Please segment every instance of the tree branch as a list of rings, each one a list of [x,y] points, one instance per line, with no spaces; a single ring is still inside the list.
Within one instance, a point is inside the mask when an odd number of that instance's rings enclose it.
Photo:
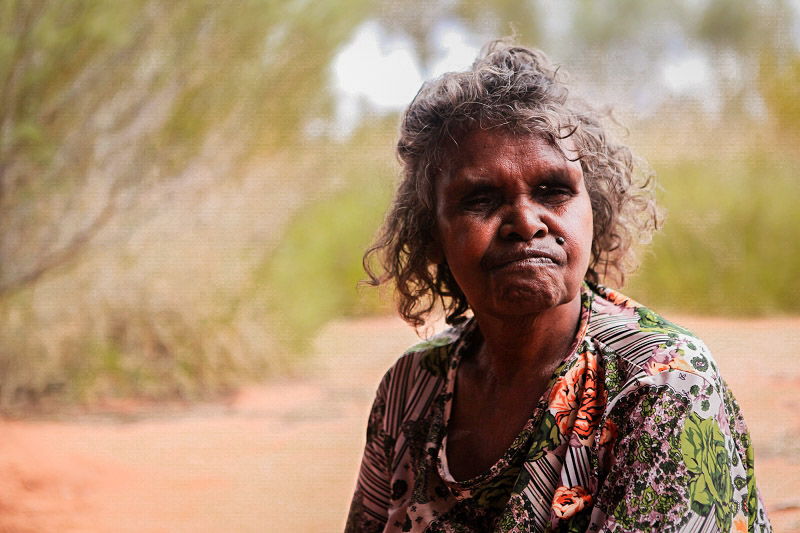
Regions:
[[[108,202],[100,213],[87,227],[76,233],[64,247],[44,256],[41,260],[32,270],[16,279],[0,284],[0,299],[11,292],[23,289],[34,284],[48,272],[67,263],[76,257],[107,224],[111,219],[117,210],[116,200],[122,185],[118,181],[112,188]]]

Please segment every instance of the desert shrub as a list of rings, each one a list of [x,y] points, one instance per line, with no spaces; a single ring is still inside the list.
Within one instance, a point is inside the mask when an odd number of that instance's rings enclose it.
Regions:
[[[786,152],[743,152],[738,157],[677,161],[656,166],[662,186],[662,203],[667,209],[667,219],[663,230],[655,238],[639,273],[631,279],[629,290],[651,305],[676,309],[685,312],[698,312],[731,315],[756,315],[800,312],[800,250],[800,210],[795,206],[800,195],[800,163]]]
[[[364,276],[361,258],[381,223],[392,193],[396,166],[392,160],[392,130],[380,125],[361,135],[373,137],[373,141],[360,150],[344,150],[343,168],[336,170],[343,178],[343,183],[329,191],[324,191],[292,215],[280,243],[254,272],[256,287],[262,287],[284,333],[283,341],[290,350],[299,353],[306,352],[317,330],[331,318],[366,315],[386,311],[389,307],[378,291],[357,287]],[[363,142],[356,139],[357,146]]]

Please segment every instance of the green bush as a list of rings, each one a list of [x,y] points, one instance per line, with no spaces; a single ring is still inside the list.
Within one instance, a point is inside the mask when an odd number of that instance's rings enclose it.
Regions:
[[[388,305],[379,298],[380,291],[358,285],[365,277],[362,265],[362,256],[380,226],[392,193],[396,167],[391,160],[391,145],[387,142],[373,150],[375,158],[354,151],[345,156],[349,167],[340,172],[346,178],[343,186],[308,203],[293,215],[278,247],[264,261],[255,273],[256,286],[268,295],[269,306],[281,321],[286,343],[292,351],[301,352],[307,349],[319,327],[332,318],[372,314],[386,309]]]
[[[655,238],[638,273],[631,279],[628,291],[649,305],[676,309],[685,312],[707,312],[730,315],[755,315],[775,313],[795,313],[800,311],[800,245],[800,212],[796,205],[800,195],[800,164],[783,153],[749,153],[734,159],[709,159],[694,161],[678,161],[656,167],[663,190],[661,203],[668,209],[665,226]]]

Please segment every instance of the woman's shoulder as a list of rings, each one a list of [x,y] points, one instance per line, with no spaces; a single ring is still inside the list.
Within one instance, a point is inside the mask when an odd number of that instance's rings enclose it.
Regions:
[[[593,295],[590,325],[587,334],[608,360],[613,360],[623,373],[624,381],[638,381],[655,384],[680,384],[701,382],[718,390],[722,382],[717,364],[705,343],[688,329],[665,318],[647,307],[617,291],[601,286],[591,286]]]
[[[463,324],[446,330],[412,346],[394,363],[384,375],[378,388],[371,418],[370,426],[381,427],[389,436],[397,437],[406,421],[421,419],[427,417],[433,404],[431,400],[443,392],[448,373],[457,350],[465,343],[470,335],[465,335],[468,324]]]
[[[458,325],[450,327],[439,333],[413,345],[405,351],[395,365],[410,365],[437,377],[446,377],[456,352],[469,341],[470,334],[474,329],[474,319],[469,319]]]
[[[381,383],[381,388],[396,392],[409,389],[422,382],[445,380],[453,361],[455,353],[469,341],[469,332],[475,328],[471,319],[461,324],[449,328],[409,347],[386,372]]]

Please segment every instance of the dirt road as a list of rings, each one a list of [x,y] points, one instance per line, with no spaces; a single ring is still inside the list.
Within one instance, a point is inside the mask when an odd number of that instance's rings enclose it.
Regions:
[[[309,363],[309,376],[246,389],[226,404],[208,405],[141,416],[134,406],[116,405],[118,415],[73,418],[63,421],[0,421],[0,532],[184,532],[341,531],[359,462],[366,417],[375,387],[386,368],[416,338],[406,326],[390,318],[331,324],[318,339],[318,358]],[[741,404],[756,445],[756,474],[777,532],[800,532],[800,370],[800,318],[744,321],[685,317],[675,320],[695,331],[712,349],[726,378]]]

